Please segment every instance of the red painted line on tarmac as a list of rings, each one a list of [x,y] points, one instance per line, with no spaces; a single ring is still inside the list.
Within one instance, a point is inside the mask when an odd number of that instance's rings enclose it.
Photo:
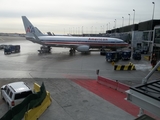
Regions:
[[[138,107],[135,105],[131,103],[126,100],[125,101],[126,96],[127,95],[123,93],[116,90],[112,88],[107,87],[98,83],[97,80],[88,79],[88,81],[84,76],[84,80],[82,77],[78,78],[77,78],[74,76],[68,76],[70,80],[71,80],[81,86],[97,95],[111,103],[125,111],[134,116],[137,117],[137,116],[139,112],[139,107]],[[156,118],[155,116],[145,111],[145,115],[146,114],[154,118]],[[157,120],[159,120],[158,118]]]
[[[137,116],[139,112],[139,107],[131,103],[126,100],[125,101],[126,95],[127,94],[118,91],[114,89],[98,83],[97,80],[89,79],[91,78],[86,77],[71,75],[64,75],[65,77],[69,79],[86,89],[90,91],[104,99],[118,107],[130,114],[136,117],[137,117]],[[146,111],[144,111],[144,114],[146,114],[156,119],[156,120],[160,120],[160,118],[157,117],[150,113]]]
[[[113,89],[100,84],[98,84],[96,80],[71,80],[83,87],[99,96],[113,104],[127,112],[131,114],[132,115],[137,117],[139,110],[140,109],[136,106],[132,104],[125,100],[126,96],[125,94]]]

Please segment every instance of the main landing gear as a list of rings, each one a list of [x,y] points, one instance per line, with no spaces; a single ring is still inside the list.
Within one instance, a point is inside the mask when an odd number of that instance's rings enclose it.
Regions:
[[[76,52],[74,48],[71,48],[69,51],[71,56],[72,55],[76,53],[74,52]]]
[[[50,53],[51,51],[51,47],[49,46],[41,46],[39,51],[38,49],[39,54],[40,53]]]

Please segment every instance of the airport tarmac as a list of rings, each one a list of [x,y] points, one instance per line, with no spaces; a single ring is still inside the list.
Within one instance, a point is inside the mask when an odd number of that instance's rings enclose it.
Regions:
[[[105,61],[105,56],[100,56],[99,52],[92,52],[89,54],[82,54],[78,52],[74,55],[69,55],[69,48],[52,48],[52,54],[38,54],[38,49],[40,49],[40,45],[31,42],[26,40],[22,37],[12,37],[0,36],[0,44],[17,44],[21,46],[21,52],[19,53],[8,55],[4,55],[3,50],[0,50],[0,57],[1,55],[0,64],[0,86],[7,83],[14,81],[25,81],[29,86],[33,87],[33,83],[36,82],[40,84],[44,82],[47,90],[51,93],[52,99],[53,100],[51,105],[39,119],[42,120],[46,119],[69,120],[123,120],[133,120],[135,117],[98,96],[75,83],[70,80],[68,76],[76,76],[82,78],[96,80],[97,76],[96,71],[99,70],[99,75],[108,78],[119,81],[132,86],[141,83],[142,79],[148,74],[151,69],[150,62],[144,59],[137,61],[131,59],[130,61],[120,61],[115,64],[127,64],[130,62],[134,63],[136,67],[136,71],[114,71],[114,67],[109,63]],[[2,100],[0,100],[0,111],[1,109],[0,118],[7,110],[6,106]],[[150,80],[159,79],[159,73],[156,71],[150,79]]]

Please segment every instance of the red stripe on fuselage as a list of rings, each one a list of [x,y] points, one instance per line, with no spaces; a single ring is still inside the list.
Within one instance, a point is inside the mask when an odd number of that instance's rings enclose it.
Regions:
[[[127,44],[123,44],[113,43],[96,43],[98,42],[93,43],[81,42],[42,42],[45,44],[50,44],[54,45],[58,44],[61,45],[65,44],[65,45],[69,44],[67,45],[79,45],[79,44],[93,46],[129,46]]]

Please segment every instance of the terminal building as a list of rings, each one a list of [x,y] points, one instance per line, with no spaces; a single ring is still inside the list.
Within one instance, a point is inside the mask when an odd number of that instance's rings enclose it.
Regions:
[[[92,34],[86,34],[82,33],[81,35],[79,34],[72,34],[72,36],[84,36],[101,37],[114,37],[119,38],[130,44],[130,46],[132,49],[133,50],[138,49],[142,49],[147,48],[148,50],[148,54],[152,55],[154,52],[158,60],[159,58],[160,60],[160,19],[156,20],[152,20],[141,22],[137,24],[127,25],[129,26],[124,26],[122,27],[109,30],[106,30],[106,33]]]
[[[160,60],[160,20],[148,20],[150,21],[141,22],[138,24],[134,24],[127,26],[122,27],[106,31],[107,36],[114,37],[116,37],[122,39],[130,44],[133,50],[136,49],[138,49],[146,47],[149,49],[149,53],[155,53],[158,60],[159,58]]]
[[[127,42],[131,44],[132,49],[137,48],[148,47],[149,49],[149,55],[153,55],[153,52],[158,60],[160,60],[160,21],[160,20],[151,20],[149,21],[141,22],[141,23],[123,27],[106,31],[106,34],[110,35],[108,36],[116,37],[120,38]],[[127,95],[126,101],[127,100],[132,103],[139,107],[140,107],[139,113],[138,117],[144,115],[144,109],[145,110],[155,115],[159,118],[160,116],[160,112],[159,114],[160,108],[160,85],[160,81],[158,80],[153,80],[149,82],[148,81],[152,74],[157,70],[160,65],[160,61],[157,64],[144,79],[143,78],[142,84],[136,86],[130,87],[130,89],[126,91]],[[143,117],[144,120],[155,120],[151,118],[148,118],[144,119],[144,116]],[[142,117],[140,117],[135,120],[142,120]]]

